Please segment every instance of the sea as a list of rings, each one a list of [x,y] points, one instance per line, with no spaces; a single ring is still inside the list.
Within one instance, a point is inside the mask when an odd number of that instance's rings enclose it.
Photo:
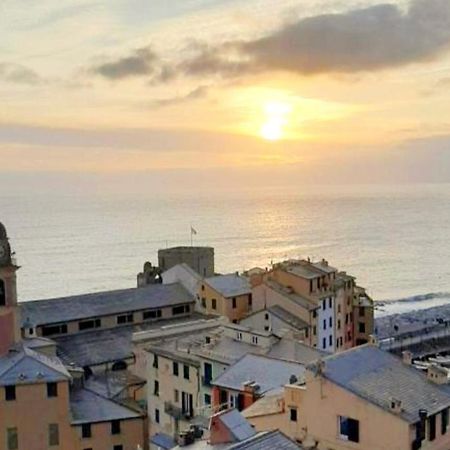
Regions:
[[[257,266],[264,268],[280,260],[305,257],[328,260],[330,264],[354,276],[377,302],[377,315],[386,315],[450,303],[450,184],[405,185],[289,186],[272,188],[222,189],[192,192],[188,189],[177,192],[106,193],[76,193],[23,191],[16,193],[5,190],[0,192],[0,220],[7,228],[20,268],[18,275],[19,301],[25,301],[131,287],[136,286],[136,276],[146,260],[157,264],[157,249],[180,245],[205,245],[215,247],[216,271],[222,273],[241,271]]]

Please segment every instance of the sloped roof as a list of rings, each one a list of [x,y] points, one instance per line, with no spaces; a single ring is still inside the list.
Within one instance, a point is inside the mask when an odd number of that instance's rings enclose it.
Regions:
[[[266,432],[261,432],[245,441],[238,443],[227,448],[227,450],[297,450],[303,448],[278,430],[274,431]]]
[[[148,285],[144,287],[93,293],[45,300],[21,302],[21,315],[24,323],[28,321],[36,325],[40,325],[65,322],[83,319],[117,314],[122,313],[195,302],[194,298],[180,283]]]
[[[65,380],[69,380],[71,376],[59,359],[55,357],[50,357],[26,347],[23,347],[17,351],[13,351],[0,359],[0,385],[10,385],[40,383],[55,382]]]
[[[268,308],[268,311],[284,322],[293,327],[299,329],[309,328],[309,324],[303,320],[299,317],[291,313],[279,305],[275,305]]]
[[[305,366],[299,363],[270,358],[262,355],[247,354],[239,360],[213,381],[213,384],[228,389],[239,391],[243,389],[243,384],[249,381],[256,382],[259,386],[259,393],[263,393],[289,383],[289,379],[293,374],[297,377],[303,376],[305,371]]]
[[[198,273],[185,263],[181,263],[174,266],[162,273],[161,276],[164,284],[168,284],[175,281],[183,285],[191,294],[194,298],[198,293],[198,285],[202,279],[202,278]],[[168,283],[164,281],[168,279]]]
[[[397,415],[411,424],[419,420],[419,409],[425,409],[430,415],[450,406],[450,395],[443,389],[427,379],[426,375],[406,364],[399,358],[372,345],[365,345],[329,357],[324,359],[325,365],[322,372],[323,376],[345,389],[365,400],[391,413],[391,400],[401,401],[401,412]],[[317,370],[317,365],[312,366],[312,370]]]
[[[248,278],[234,274],[228,274],[224,275],[219,275],[205,279],[205,283],[206,283],[216,291],[222,295],[226,298],[228,298],[251,293],[251,287],[249,283]]]
[[[175,442],[171,436],[161,433],[157,433],[151,437],[150,442],[160,448],[165,450],[169,450],[177,446]]]
[[[71,425],[76,425],[84,423],[94,423],[137,418],[142,415],[135,411],[85,389],[76,389],[70,393],[70,407],[72,416]]]
[[[274,344],[267,354],[269,357],[293,361],[303,364],[309,364],[325,356],[329,356],[329,353],[323,351],[309,346],[297,340],[288,337],[284,337]]]
[[[248,421],[235,409],[231,409],[223,413],[219,413],[216,417],[219,421],[221,421],[231,434],[237,442],[243,441],[255,435],[256,433],[255,431]]]

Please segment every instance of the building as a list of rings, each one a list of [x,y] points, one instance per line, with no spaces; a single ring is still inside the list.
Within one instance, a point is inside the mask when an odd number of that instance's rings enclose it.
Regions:
[[[263,432],[259,433],[254,430],[241,414],[234,409],[215,413],[211,418],[207,436],[196,436],[194,431],[183,433],[180,437],[180,446],[174,448],[178,450],[184,448],[192,450],[273,450],[297,450],[302,447],[290,439],[280,431]]]
[[[235,408],[242,411],[249,407],[256,401],[272,390],[277,389],[286,384],[303,377],[305,369],[304,365],[296,362],[281,360],[261,355],[247,354],[226,370],[226,371],[212,382],[213,387],[213,407],[218,410],[222,409]]]
[[[308,366],[304,383],[294,383],[285,388],[285,428],[291,437],[302,442],[306,447],[312,443],[319,449],[332,449],[340,450],[357,448],[374,450],[389,449],[395,450],[426,449],[444,450],[450,448],[450,438],[449,419],[450,397],[447,389],[397,357],[370,344],[330,356],[317,363]]]
[[[363,289],[356,286],[354,278],[330,266],[327,261],[313,262],[309,260],[292,260],[275,264],[271,270],[264,273],[259,272],[250,277],[253,296],[253,309],[256,311],[270,308],[276,305],[280,306],[297,318],[308,324],[308,328],[305,332],[305,342],[312,346],[328,352],[342,351],[356,345],[360,345],[369,341],[369,337],[373,332],[373,302]]]
[[[180,283],[192,296],[198,299],[199,297],[199,291],[202,279],[204,279],[201,276],[185,263],[184,263],[173,266],[169,269],[161,274],[162,282],[166,284]]]
[[[16,450],[23,449],[36,450],[45,449],[84,450],[89,447],[101,450],[134,450],[139,446],[145,450],[147,446],[145,414],[127,394],[116,401],[96,394],[86,388],[83,369],[75,365],[66,366],[56,355],[56,344],[49,339],[37,336],[34,332],[30,332],[29,325],[21,332],[17,299],[15,272],[18,268],[14,261],[8,241],[5,228],[0,223],[0,256],[0,283],[1,289],[0,320],[0,436],[1,448],[7,450]]]
[[[54,337],[79,333],[94,330],[107,329],[134,324],[141,324],[164,319],[170,319],[176,317],[187,317],[193,312],[195,305],[195,298],[181,284],[155,284],[144,287],[86,294],[53,299],[23,302],[21,306],[22,316],[22,327],[27,335],[34,336]]]
[[[201,310],[211,314],[218,314],[226,317],[231,321],[235,323],[244,318],[253,311],[252,294],[252,290],[249,281],[247,277],[238,275],[236,272],[232,274],[218,275],[204,279],[200,287],[199,295],[200,297],[200,306]]]
[[[186,264],[197,273],[203,277],[210,277],[214,275],[214,249],[211,247],[206,247],[182,246],[158,250],[158,262],[159,268],[163,273],[176,265],[184,263]]]

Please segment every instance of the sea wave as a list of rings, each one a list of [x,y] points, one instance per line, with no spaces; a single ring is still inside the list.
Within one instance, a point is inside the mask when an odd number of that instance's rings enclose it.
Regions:
[[[397,299],[389,299],[383,300],[376,302],[379,304],[390,303],[388,304],[397,303],[410,303],[426,301],[444,299],[448,298],[450,301],[450,292],[433,292],[431,293],[421,294],[403,298]]]

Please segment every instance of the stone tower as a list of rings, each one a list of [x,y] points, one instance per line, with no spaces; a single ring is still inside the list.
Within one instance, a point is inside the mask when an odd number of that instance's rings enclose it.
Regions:
[[[12,257],[11,250],[5,227],[0,222],[0,356],[8,352],[11,347],[20,342],[21,338],[20,325],[20,313],[17,300],[16,277],[16,272],[19,268]]]

